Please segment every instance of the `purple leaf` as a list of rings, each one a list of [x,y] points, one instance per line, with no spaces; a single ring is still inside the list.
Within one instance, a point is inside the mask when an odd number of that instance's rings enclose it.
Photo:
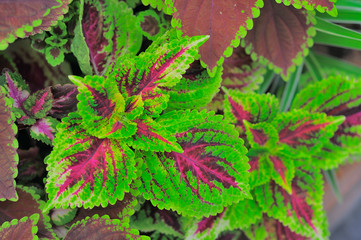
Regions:
[[[56,118],[62,118],[66,116],[71,112],[77,111],[76,110],[76,106],[78,102],[77,98],[76,97],[78,93],[77,87],[71,84],[66,84],[62,86],[60,85],[56,85],[50,88],[53,96],[53,102],[52,107],[49,113],[49,115],[50,115]]]

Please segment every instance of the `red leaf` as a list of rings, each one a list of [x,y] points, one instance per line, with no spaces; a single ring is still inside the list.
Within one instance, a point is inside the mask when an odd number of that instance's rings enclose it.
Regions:
[[[0,145],[1,149],[0,166],[0,199],[17,199],[15,188],[15,181],[14,179],[17,175],[17,151],[16,153],[17,145],[17,141],[15,137],[17,130],[10,108],[12,103],[6,98],[1,89],[0,90]]]
[[[227,49],[231,44],[234,39],[238,39],[240,36],[244,37],[247,30],[252,28],[251,22],[252,18],[258,15],[257,11],[262,5],[262,1],[254,0],[250,1],[236,0],[222,0],[224,1],[209,0],[205,1],[201,0],[176,0],[174,5],[177,10],[173,16],[181,21],[181,29],[183,33],[189,36],[204,35],[209,35],[210,38],[200,49],[201,60],[212,70],[217,64],[222,57],[226,55],[225,53]],[[236,45],[234,42],[232,45]]]
[[[280,72],[285,77],[287,77],[291,71],[291,67],[301,63],[301,57],[304,56],[304,49],[308,47],[307,39],[311,37],[309,30],[312,25],[308,15],[303,10],[297,9],[292,6],[286,6],[282,4],[278,4],[273,0],[264,0],[264,6],[261,10],[260,17],[254,20],[254,28],[248,32],[245,41],[247,53],[257,56],[255,60],[259,59],[268,63],[275,67],[276,72]]]

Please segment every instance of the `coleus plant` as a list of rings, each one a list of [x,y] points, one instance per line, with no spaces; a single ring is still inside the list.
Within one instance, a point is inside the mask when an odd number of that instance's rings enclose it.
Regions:
[[[117,238],[124,239],[207,239],[239,239],[243,233],[254,239],[323,239],[328,237],[327,223],[322,206],[323,183],[321,170],[336,168],[352,153],[359,153],[360,133],[360,80],[334,76],[308,86],[297,95],[290,111],[281,113],[278,101],[274,95],[253,93],[266,75],[265,64],[286,79],[302,61],[312,43],[316,21],[314,9],[334,15],[337,11],[330,0],[274,1],[268,0],[248,2],[238,0],[216,1],[142,0],[164,13],[141,6],[140,0],[73,0],[34,1],[20,0],[13,5],[24,17],[2,15],[13,20],[0,34],[0,49],[4,49],[18,37],[32,36],[32,42],[18,41],[0,54],[1,68],[5,68],[0,79],[2,118],[1,145],[6,157],[0,160],[4,167],[0,173],[1,189],[0,233],[10,239],[107,239]],[[27,131],[38,146],[26,150],[19,148],[15,136],[19,128],[19,145],[25,144],[21,134]],[[79,76],[70,76],[71,83],[63,79],[73,72],[64,65],[73,61],[73,69]],[[45,191],[41,190],[45,162],[47,166]],[[11,3],[6,1],[0,4],[5,10]],[[223,117],[203,108],[217,110]],[[39,52],[33,52],[23,46],[31,46]],[[37,185],[41,188],[24,186],[18,184]],[[34,65],[30,59],[38,59]]]

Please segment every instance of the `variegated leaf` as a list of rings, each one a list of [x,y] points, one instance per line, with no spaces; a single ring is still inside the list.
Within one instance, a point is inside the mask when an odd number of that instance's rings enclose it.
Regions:
[[[315,238],[326,238],[328,234],[327,224],[324,211],[322,209],[322,198],[323,194],[322,188],[323,180],[319,169],[311,169],[307,170],[298,168],[296,171],[296,176],[292,182],[292,193],[288,193],[282,188],[272,181],[268,184],[256,188],[255,193],[257,201],[262,209],[269,216],[278,220],[284,225],[288,226],[294,232],[303,236]]]
[[[158,122],[167,130],[175,135],[184,152],[156,153],[144,152],[142,156],[144,160],[141,191],[146,199],[150,199],[152,203],[160,208],[170,208],[185,215],[208,216],[222,211],[224,207],[249,196],[248,175],[247,171],[249,167],[245,156],[246,150],[243,146],[243,141],[239,139],[234,127],[224,122],[221,117],[212,113],[192,111],[175,111],[162,115]]]
[[[67,118],[65,118],[58,128],[59,131],[54,140],[54,149],[48,157],[46,161],[49,171],[46,186],[46,190],[49,195],[47,208],[56,207],[79,207],[90,208],[101,205],[106,206],[124,198],[124,194],[130,191],[130,184],[136,177],[136,171],[133,151],[127,147],[125,142],[108,139],[101,139],[87,134],[85,130],[80,127],[81,120],[77,114],[72,114]]]

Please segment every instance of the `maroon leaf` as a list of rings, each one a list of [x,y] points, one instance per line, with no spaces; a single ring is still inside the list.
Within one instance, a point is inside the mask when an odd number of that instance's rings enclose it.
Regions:
[[[0,42],[3,45],[3,41],[13,36],[14,36],[12,41],[14,41],[17,35],[16,31],[22,30],[24,33],[25,36],[25,31],[30,29],[25,28],[26,25],[31,26],[35,20],[42,20],[49,9],[57,6],[60,4],[55,0],[48,0],[50,1],[42,0],[20,0],[12,1],[10,0],[0,1],[1,16],[0,23],[1,21]],[[2,47],[1,50],[5,50]]]
[[[10,221],[13,219],[18,219],[35,214],[36,213],[40,215],[39,222],[37,223],[38,229],[38,236],[44,238],[53,238],[52,233],[48,229],[50,228],[49,217],[42,212],[42,208],[45,203],[41,200],[39,195],[37,195],[33,189],[25,187],[17,187],[17,193],[19,198],[17,202],[8,201],[0,202],[0,225],[6,221]]]
[[[302,62],[302,58],[305,54],[309,44],[308,40],[312,37],[310,29],[313,26],[311,16],[303,10],[297,9],[292,6],[287,6],[277,3],[273,0],[264,0],[264,6],[261,10],[260,17],[254,20],[254,28],[248,32],[245,41],[247,53],[255,56],[254,60],[259,60],[270,65],[277,73],[281,73],[286,79],[294,68]]]
[[[16,125],[14,123],[14,117],[11,112],[12,101],[6,98],[2,87],[0,87],[0,147],[1,151],[0,162],[1,167],[0,170],[0,199],[9,199],[13,200],[17,199],[17,195],[15,189],[15,183],[14,179],[17,175],[17,170],[18,158],[16,150],[18,145],[15,136],[17,129]]]
[[[209,35],[210,38],[200,49],[201,60],[212,70],[221,60],[223,56],[230,55],[228,49],[230,45],[235,46],[239,45],[233,40],[245,36],[247,30],[252,29],[251,20],[258,15],[258,10],[262,5],[262,1],[251,1],[229,0],[220,1],[210,0],[206,1],[200,0],[176,0],[174,5],[177,10],[173,16],[177,19],[181,21],[181,29],[183,33],[189,36],[204,35]]]
[[[316,9],[321,12],[323,13],[323,12],[327,11],[330,15],[335,16],[337,15],[337,11],[335,11],[335,7],[333,2],[337,2],[334,0],[277,0],[277,2],[283,2],[287,5],[292,4],[298,9],[302,7],[306,8],[308,10],[312,10]]]
[[[78,91],[76,85],[66,84],[64,85],[56,85],[50,88],[53,96],[53,102],[52,107],[49,113],[49,115],[50,115],[56,118],[62,118],[66,116],[71,112],[75,112],[78,101],[76,98]]]
[[[37,33],[39,33],[45,30],[47,31],[50,30],[50,27],[56,25],[63,15],[67,13],[68,11],[68,6],[71,1],[72,0],[58,0],[57,3],[58,7],[57,8],[53,8],[49,11],[51,12],[43,18],[42,21],[41,25],[37,27],[34,27],[33,32],[32,30],[31,35],[33,35]],[[61,2],[60,6],[59,3],[59,2]]]
[[[38,220],[39,216],[37,213],[33,215],[29,217],[31,218],[25,217],[19,220],[15,219],[10,222],[4,222],[2,226],[0,228],[0,235],[2,239],[11,240],[16,240],[20,239],[25,240],[32,240],[38,237],[36,235],[37,229],[36,224]]]

